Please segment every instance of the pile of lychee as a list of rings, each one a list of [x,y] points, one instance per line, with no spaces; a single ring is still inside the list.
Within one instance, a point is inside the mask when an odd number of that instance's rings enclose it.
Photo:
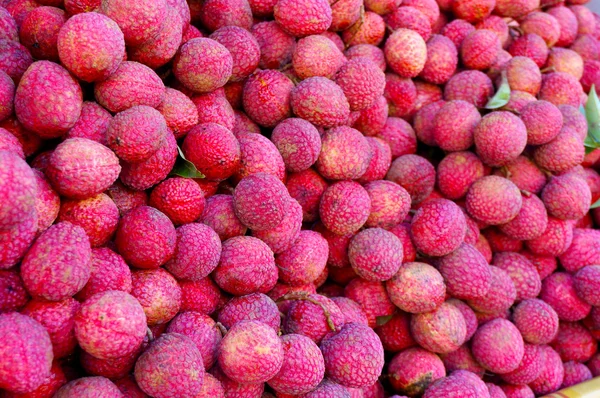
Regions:
[[[600,375],[600,209],[600,100],[600,17],[585,7],[586,0],[63,0],[0,0],[0,397],[71,398],[451,398],[529,398],[545,395]]]

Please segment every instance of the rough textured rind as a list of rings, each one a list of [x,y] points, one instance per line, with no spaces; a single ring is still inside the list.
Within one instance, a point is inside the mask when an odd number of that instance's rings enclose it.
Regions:
[[[176,277],[179,279],[200,280],[209,275],[217,266],[219,262],[221,251],[221,242],[218,235],[209,227],[203,224],[197,223],[190,223],[177,228],[177,243],[173,257],[170,261],[165,264],[165,268]]]
[[[350,114],[350,107],[348,102],[341,87],[330,80],[322,77],[311,77],[300,82],[296,87],[292,89],[290,99],[292,108],[295,114],[317,126],[327,128],[338,126],[346,123]]]
[[[551,178],[543,189],[541,197],[550,215],[559,219],[566,220],[577,220],[583,217],[588,211],[592,202],[592,195],[589,186],[585,180],[574,174],[569,174],[561,176],[556,176]]]
[[[467,192],[466,201],[466,208],[469,214],[476,219],[489,225],[505,224],[517,216],[522,206],[522,197],[520,192],[516,185],[509,180],[498,176],[485,176],[473,183]]]
[[[531,194],[531,195],[522,197],[522,206],[517,216],[507,223],[499,227],[502,232],[514,239],[525,240],[529,240],[537,238],[543,234],[547,227],[548,221],[548,215],[544,204],[537,195]]]
[[[457,249],[462,242],[466,232],[466,222],[464,214],[458,206],[452,202],[446,199],[433,199],[423,203],[414,216],[411,225],[411,231],[414,243],[417,249],[427,255],[432,256],[442,256],[450,253]]]
[[[384,281],[390,279],[398,270],[403,258],[403,247],[401,241],[393,234],[381,228],[368,228],[355,235],[350,242],[348,249],[348,254],[351,265],[359,277],[371,281]]]
[[[119,66],[107,79],[95,84],[94,89],[94,94],[97,101],[105,108],[112,112],[120,112],[136,105],[146,105],[155,108],[159,106],[163,101],[165,96],[165,87],[159,76],[151,69],[145,65],[132,61],[124,61]]]
[[[164,181],[154,188],[150,196],[149,204],[165,214],[174,224],[178,225],[190,223],[196,221],[201,215],[205,206],[205,202],[204,193],[199,185],[191,179],[175,177]]]
[[[26,14],[19,28],[19,35],[20,43],[28,48],[34,58],[54,61],[58,61],[57,42],[57,37],[61,28],[66,21],[65,12],[59,8],[44,6],[42,7],[37,7]]]
[[[457,298],[467,300],[481,298],[487,294],[490,288],[492,276],[489,266],[481,253],[474,247],[463,242],[455,251],[439,259],[437,266],[444,279],[448,293]]]
[[[443,303],[446,295],[446,289],[442,275],[433,267],[427,264],[414,262],[404,262],[394,276],[386,282],[386,289],[392,302],[402,310],[411,313],[420,313],[429,312],[434,310]]]
[[[167,87],[165,91],[165,96],[163,102],[156,108],[164,117],[168,128],[172,131],[176,138],[181,138],[191,130],[194,126],[198,124],[198,112],[196,107],[188,96],[187,96],[180,91]]]
[[[336,234],[340,235],[344,235],[356,232],[364,225],[369,216],[371,204],[369,196],[366,190],[357,183],[350,181],[342,181],[333,184],[325,190],[321,199],[319,210],[321,220],[327,229]]]
[[[274,389],[277,393],[295,395],[304,394],[315,389],[323,379],[325,370],[325,366],[323,356],[317,345],[311,340],[304,336],[296,334],[290,334],[281,337],[284,354],[283,364],[279,372],[272,378],[268,382],[269,386]]]
[[[219,367],[228,377],[237,382],[242,383],[259,384],[271,379],[280,371],[284,360],[284,351],[282,343],[274,330],[266,324],[256,321],[243,321],[234,325],[227,333],[220,344],[218,357]]]
[[[470,300],[468,303],[474,310],[484,313],[491,314],[498,314],[507,311],[513,304],[516,298],[516,289],[510,277],[506,271],[494,266],[490,266],[491,276],[490,287],[486,295],[480,298]]]
[[[497,319],[491,321],[480,327],[474,336],[472,346],[474,356],[484,368],[495,373],[507,373],[517,369],[524,355],[524,345],[523,340],[517,328],[509,321],[502,319]]]
[[[255,293],[244,296],[232,298],[219,312],[218,321],[224,326],[229,329],[239,322],[250,320],[254,320],[259,321],[269,326],[278,333],[281,321],[278,307],[273,300],[266,295],[261,293]]]
[[[513,371],[500,375],[505,382],[513,384],[527,384],[535,380],[539,375],[541,370],[543,357],[541,355],[540,350],[538,345],[524,344],[524,355],[518,367]]]
[[[286,205],[289,198],[284,185],[275,177],[269,174],[263,173],[256,173],[243,178],[237,186],[233,195],[233,201],[236,214],[242,223],[255,230],[261,231],[270,229],[276,227],[284,219],[284,205]]]
[[[224,290],[232,294],[239,296],[258,292],[265,293],[271,290],[275,285],[277,281],[277,270],[273,254],[270,248],[263,242],[257,238],[246,236],[236,236],[223,242],[220,262],[213,275],[216,283]]]
[[[436,174],[438,190],[448,199],[455,200],[464,197],[470,187],[475,181],[484,176],[484,167],[482,162],[473,152],[464,151],[447,154],[438,165]]]
[[[204,379],[205,371],[200,353],[190,338],[177,333],[168,333],[162,335],[152,343],[148,349],[141,355],[136,364],[134,373],[136,381],[143,391],[156,398],[169,398],[193,396],[200,393]]]
[[[390,382],[395,390],[412,396],[422,394],[427,389],[430,384],[446,375],[446,370],[442,361],[438,356],[423,349],[419,348],[409,348],[393,357],[388,366],[388,372],[390,375]]]
[[[274,128],[270,138],[281,154],[284,162],[288,171],[293,172],[301,172],[307,169],[317,161],[321,148],[321,138],[317,129],[311,124],[303,119],[295,118],[290,118],[282,121]]]
[[[550,346],[540,346],[541,354],[543,356],[544,360],[542,364],[542,369],[537,379],[530,383],[529,386],[536,395],[544,395],[556,391],[562,384],[564,377],[564,368],[559,355]]]
[[[216,363],[219,345],[222,338],[221,332],[214,320],[207,315],[192,311],[186,311],[178,314],[169,324],[166,330],[167,333],[178,333],[186,336],[191,339],[198,349],[202,357],[204,368],[208,370]]]
[[[406,190],[397,184],[390,181],[380,180],[368,182],[365,186],[371,200],[371,209],[369,217],[365,225],[369,227],[378,227],[388,229],[393,227],[402,222],[409,213],[411,201],[410,196]]]
[[[131,295],[135,297],[141,305],[146,315],[148,325],[153,326],[167,323],[176,316],[180,309],[182,301],[182,291],[174,277],[162,268],[161,269],[136,271],[132,273],[132,286]]]
[[[484,107],[489,98],[493,96],[494,90],[493,84],[489,77],[480,71],[476,71],[466,70],[458,73],[451,78],[444,87],[444,99],[448,101],[451,100],[463,100],[471,103],[478,107]]]
[[[386,60],[390,68],[400,76],[412,78],[418,76],[425,66],[427,57],[427,49],[426,44],[422,37],[415,31],[401,28],[393,32],[387,40],[384,49]]]
[[[299,40],[292,56],[292,65],[295,73],[301,79],[317,76],[327,77],[331,80],[346,60],[343,54],[330,39],[321,35],[312,35]]]
[[[101,14],[94,12],[87,12],[70,17],[58,34],[58,55],[63,65],[78,78],[87,82],[102,81],[115,72],[122,61],[125,54],[125,45],[124,36],[119,27],[113,20]]]
[[[294,85],[290,79],[281,72],[274,70],[260,70],[249,77],[244,86],[243,95],[242,99],[244,108],[247,114],[253,121],[262,126],[269,127],[273,127],[283,120],[291,115],[290,101],[291,93],[294,89]]]
[[[172,222],[167,217],[157,209],[147,206],[141,206],[129,211],[121,220],[115,238],[116,246],[119,252],[130,265],[138,268],[151,269],[158,268],[169,260],[173,256],[176,246],[176,232]]]
[[[496,60],[501,47],[501,43],[497,34],[490,30],[484,29],[476,30],[467,35],[462,42],[460,49],[461,58],[464,65],[468,68],[474,70],[486,70],[490,68]]]
[[[327,374],[330,379],[350,388],[362,388],[369,387],[377,381],[384,364],[383,348],[377,335],[367,326],[359,324],[351,323],[344,326],[338,333],[327,336],[321,344]]]
[[[591,310],[591,306],[578,297],[575,290],[573,276],[564,272],[556,272],[543,280],[540,298],[551,306],[555,310],[560,320],[573,322],[581,320],[587,316]]]
[[[30,299],[28,294],[17,270],[0,270],[0,313],[6,313],[20,310]]]
[[[406,154],[395,159],[392,164],[386,176],[386,179],[394,182],[406,189],[411,196],[413,204],[420,203],[430,195],[433,190],[435,182],[435,170],[432,164],[426,159],[420,156],[412,154]]]
[[[106,132],[112,119],[112,115],[110,113],[95,102],[87,101],[83,103],[81,113],[79,118],[72,128],[66,133],[65,138],[87,138],[98,142],[106,146]]]
[[[318,232],[310,231],[300,231],[298,237],[292,245],[286,250],[277,255],[276,259],[276,263],[279,267],[279,278],[284,282],[293,286],[298,286],[315,282],[326,266],[329,250],[328,243]]]
[[[47,229],[36,241],[26,254],[21,266],[21,276],[25,285],[32,296],[54,301],[62,300],[72,296],[84,287],[88,280],[90,275],[91,250],[88,237],[82,228],[67,222],[61,222]]]
[[[522,301],[515,309],[513,313],[513,321],[521,333],[525,341],[534,344],[549,344],[554,338],[558,330],[558,316],[552,307],[544,301],[536,299]]]
[[[29,317],[15,312],[0,315],[0,360],[0,385],[4,389],[18,393],[26,393],[39,387],[49,377],[53,358],[52,345],[48,333],[41,324]]]
[[[597,350],[597,342],[591,332],[584,326],[579,323],[560,322],[558,333],[550,345],[561,357],[564,362],[571,361],[586,362],[591,359],[594,354]]]
[[[337,72],[335,76],[335,81],[342,89],[349,103],[351,111],[358,111],[366,109],[373,105],[377,99],[383,95],[385,87],[385,76],[373,61],[363,58],[356,58],[345,63]]]
[[[293,300],[287,313],[284,323],[283,328],[286,333],[297,333],[308,337],[316,343],[319,344],[324,337],[330,332],[339,331],[345,322],[344,316],[337,305],[327,297],[317,294],[311,294],[309,295],[300,293],[299,297]]]
[[[516,159],[523,151],[527,143],[527,133],[525,125],[518,117],[511,113],[499,111],[501,112],[494,112],[483,117],[477,126],[474,131],[474,140],[477,152],[483,162],[490,166],[502,166],[507,164]]]
[[[411,331],[414,338],[419,345],[431,352],[443,354],[457,350],[464,343],[466,336],[466,322],[460,310],[452,304],[444,303],[434,311],[420,314],[413,315],[411,322]]]
[[[529,260],[521,254],[508,252],[502,252],[494,254],[493,265],[504,270],[508,273],[516,288],[517,293],[516,300],[519,301],[527,299],[533,299],[539,295],[541,288],[541,281],[537,270]]]
[[[213,229],[223,241],[235,236],[245,235],[247,227],[241,223],[235,214],[233,203],[233,197],[230,195],[224,195],[218,194],[212,196],[206,200],[206,204],[203,213],[199,220]]]
[[[15,112],[19,120],[25,128],[34,132],[43,138],[56,138],[64,133],[73,126],[79,117],[83,103],[81,89],[78,83],[69,74],[66,69],[54,63],[47,61],[37,61],[31,65],[23,75],[15,94]]]
[[[123,396],[117,386],[108,379],[104,377],[82,377],[66,384],[58,390],[53,397],[60,398],[93,398],[99,395],[100,393],[103,398],[122,398]]]
[[[135,298],[127,293],[119,291],[106,291],[92,296],[84,302],[74,318],[74,329],[79,345],[87,352],[99,359],[114,359],[132,354],[138,350],[142,343],[146,334],[146,318],[143,308]]]
[[[90,277],[86,285],[77,293],[76,298],[83,302],[93,295],[110,290],[116,290],[130,293],[132,284],[131,279],[131,272],[122,257],[115,253],[110,248],[94,248],[92,252],[90,267],[91,272]]]
[[[145,0],[133,3],[126,0],[102,0],[99,11],[116,22],[123,33],[126,43],[131,46],[139,45],[151,39],[159,33],[161,26],[161,21],[166,13],[167,4],[165,0],[156,2],[152,0]]]
[[[542,83],[542,87],[539,94],[539,99],[550,102],[557,106],[564,105],[578,106],[581,100],[581,95],[583,91],[580,83],[575,77],[567,73],[561,72],[554,72],[545,76]]]
[[[258,42],[261,50],[261,59],[258,67],[265,69],[279,68],[291,61],[296,43],[295,38],[287,33],[274,21],[267,21],[257,23],[252,26],[251,32]]]
[[[369,144],[365,138],[358,130],[345,126],[339,126],[331,129],[325,132],[322,137],[322,143],[316,164],[316,168],[324,178],[332,180],[350,180],[359,178],[366,172],[372,155]]]
[[[280,0],[275,4],[274,11],[275,20],[283,30],[294,36],[301,37],[313,34],[319,34],[327,30],[330,26],[332,22],[332,10],[327,0],[314,0],[297,2],[294,0]]]

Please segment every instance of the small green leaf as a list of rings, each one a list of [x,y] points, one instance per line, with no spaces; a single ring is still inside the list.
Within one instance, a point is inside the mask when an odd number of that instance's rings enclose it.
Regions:
[[[379,316],[376,318],[376,322],[377,326],[382,326],[389,322],[393,317],[393,315],[389,315],[387,316]]]
[[[177,160],[175,165],[170,174],[176,176],[187,178],[205,178],[205,176],[196,169],[195,165],[186,159],[181,149],[177,145],[179,156]]]
[[[594,209],[600,207],[600,199],[597,200],[597,201],[590,206],[590,209]]]
[[[502,79],[501,84],[498,90],[494,96],[489,100],[485,107],[487,109],[496,109],[500,108],[504,106],[509,102],[510,98],[511,91],[506,74],[506,72],[502,72]]]
[[[586,138],[586,146],[596,148],[600,147],[600,101],[596,93],[595,86],[592,84],[585,107],[585,114],[588,126],[588,134]]]

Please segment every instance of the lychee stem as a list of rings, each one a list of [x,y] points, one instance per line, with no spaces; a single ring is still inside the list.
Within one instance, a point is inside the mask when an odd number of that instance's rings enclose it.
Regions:
[[[290,293],[283,296],[276,301],[278,302],[290,300],[302,300],[307,301],[320,307],[321,307],[326,318],[326,321],[330,329],[334,332],[336,331],[335,325],[331,317],[331,314],[327,308],[321,303],[314,299],[310,297],[308,293]]]
[[[149,343],[153,341],[154,339],[153,333],[152,333],[151,329],[147,327],[146,334],[148,338]]]
[[[216,326],[219,330],[221,332],[222,336],[224,336],[226,335],[228,331],[226,327],[221,323],[220,322],[216,322]]]

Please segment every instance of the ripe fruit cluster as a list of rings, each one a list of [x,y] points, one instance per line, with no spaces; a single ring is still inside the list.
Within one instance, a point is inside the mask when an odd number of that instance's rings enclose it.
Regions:
[[[583,0],[0,0],[0,397],[91,398],[403,398],[527,398],[544,395],[600,375],[600,210],[590,208],[600,197],[600,148],[586,153],[587,121],[579,110],[593,86],[600,87],[600,18],[585,7]],[[511,99],[490,98],[508,89]]]

